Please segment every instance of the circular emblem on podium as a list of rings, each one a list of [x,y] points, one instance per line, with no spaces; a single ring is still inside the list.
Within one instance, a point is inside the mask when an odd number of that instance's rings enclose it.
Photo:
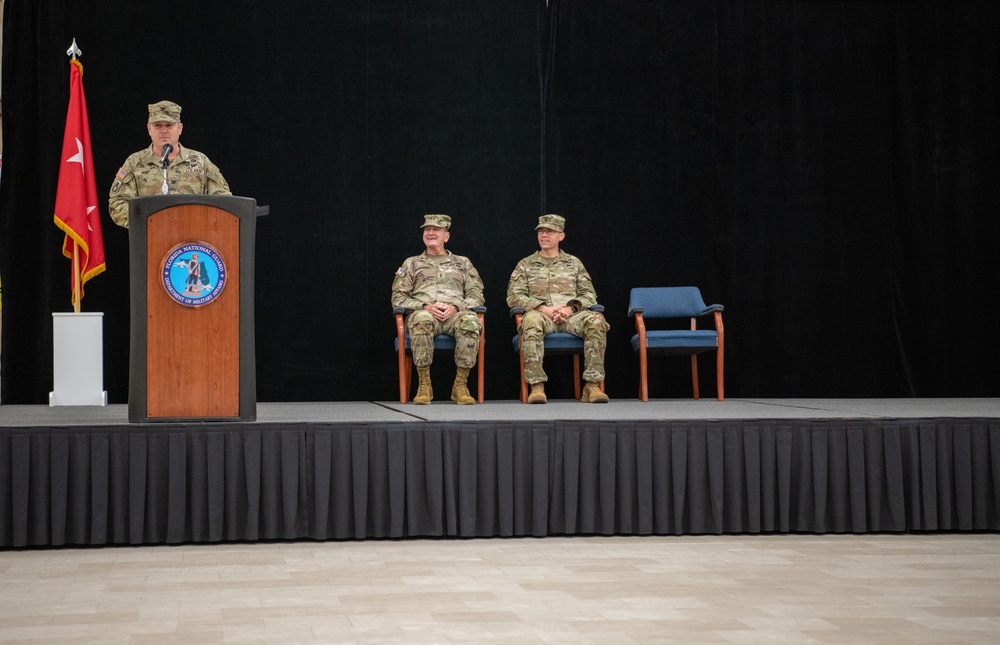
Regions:
[[[161,284],[170,298],[179,304],[188,307],[201,307],[209,304],[219,297],[225,288],[227,273],[225,262],[218,250],[208,244],[199,242],[191,242],[175,245],[166,255],[161,264]]]

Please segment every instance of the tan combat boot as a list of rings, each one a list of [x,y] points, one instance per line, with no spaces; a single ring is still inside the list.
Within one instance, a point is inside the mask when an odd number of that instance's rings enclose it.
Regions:
[[[430,367],[417,367],[418,379],[418,390],[416,395],[413,399],[413,404],[422,405],[429,405],[433,398],[433,393],[431,384]]]
[[[544,391],[544,383],[536,383],[534,384],[530,384],[531,390],[527,400],[528,404],[544,404],[548,402]]]
[[[458,367],[456,370],[456,375],[451,394],[451,399],[459,405],[468,405],[475,404],[476,400],[471,396],[467,385],[467,381],[469,373],[469,368]]]
[[[600,389],[599,383],[587,381],[581,396],[581,401],[587,403],[606,403],[609,401],[609,397],[603,392]]]

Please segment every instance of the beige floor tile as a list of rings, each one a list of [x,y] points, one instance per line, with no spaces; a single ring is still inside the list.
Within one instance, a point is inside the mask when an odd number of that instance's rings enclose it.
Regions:
[[[324,643],[574,643],[951,643],[973,645],[1000,643],[1000,536],[989,534],[908,535],[607,537],[575,538],[272,543],[14,551],[0,551],[0,643],[101,643],[133,645],[250,643],[290,645]]]

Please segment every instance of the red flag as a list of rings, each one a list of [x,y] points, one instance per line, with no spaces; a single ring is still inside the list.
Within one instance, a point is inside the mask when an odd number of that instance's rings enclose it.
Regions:
[[[56,225],[66,233],[62,251],[66,257],[73,258],[75,245],[78,253],[78,275],[71,275],[72,302],[77,305],[82,297],[86,281],[105,270],[105,257],[91,147],[89,123],[82,80],[82,64],[75,59],[70,61],[70,97],[64,136],[55,204],[54,219]]]

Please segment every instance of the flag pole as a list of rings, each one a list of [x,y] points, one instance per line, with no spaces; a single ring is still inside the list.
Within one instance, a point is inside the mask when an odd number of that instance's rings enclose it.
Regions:
[[[79,255],[79,245],[74,239],[73,252],[73,291],[72,298],[74,305],[74,313],[81,313],[80,282]],[[74,37],[71,45],[66,53],[73,61],[77,60],[77,57],[82,55],[82,51],[79,48]]]
[[[79,296],[80,280],[79,257],[79,245],[74,242],[73,261],[73,268],[74,274],[73,287],[74,293],[72,294],[72,298],[74,306],[74,313],[81,313],[81,299]]]
[[[53,214],[54,224],[65,233],[61,250],[63,255],[71,260],[73,312],[53,313],[53,388],[49,396],[49,405],[107,405],[107,392],[102,390],[103,372],[103,313],[81,313],[81,303],[85,282],[106,269],[100,222],[88,118],[82,80],[83,68],[78,58],[83,54],[74,39],[66,54],[71,58],[69,68],[69,97]]]

